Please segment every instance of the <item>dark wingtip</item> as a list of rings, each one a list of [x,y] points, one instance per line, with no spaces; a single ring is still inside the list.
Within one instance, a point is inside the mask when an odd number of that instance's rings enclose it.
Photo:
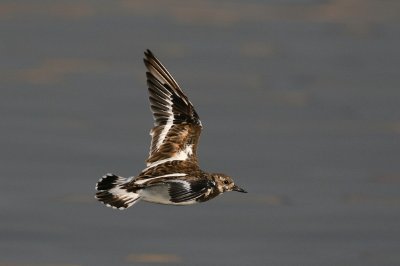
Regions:
[[[144,51],[145,57],[143,60],[145,65],[149,70],[150,65],[152,65],[152,63],[150,62],[156,61],[157,63],[157,60],[153,53],[148,49],[146,49],[145,53]]]
[[[152,50],[146,49],[144,53],[147,58],[151,57],[155,57],[154,54],[150,51]]]

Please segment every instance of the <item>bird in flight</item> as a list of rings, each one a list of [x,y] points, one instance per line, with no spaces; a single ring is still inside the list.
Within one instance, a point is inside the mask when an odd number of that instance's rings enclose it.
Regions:
[[[200,134],[202,129],[202,124],[192,104],[172,76],[150,50],[146,50],[145,54],[144,63],[147,69],[146,73],[150,104],[154,119],[154,126],[150,133],[152,139],[146,168],[136,177],[125,178],[112,174],[106,174],[96,183],[96,198],[107,206],[117,209],[126,209],[140,200],[155,203],[175,205],[187,205],[210,200],[227,191],[247,192],[235,184],[230,176],[220,173],[208,173],[201,170],[199,166],[196,152]]]

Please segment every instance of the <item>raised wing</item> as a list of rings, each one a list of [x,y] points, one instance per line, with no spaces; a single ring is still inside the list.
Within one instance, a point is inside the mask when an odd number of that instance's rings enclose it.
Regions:
[[[148,71],[146,72],[151,108],[155,122],[155,125],[150,133],[152,138],[149,157],[147,160],[147,170],[160,164],[176,160],[181,161],[191,161],[197,165],[196,149],[202,126],[199,118],[193,106],[186,96],[182,91],[177,83],[158,59],[154,56],[150,50],[146,50],[144,62]]]

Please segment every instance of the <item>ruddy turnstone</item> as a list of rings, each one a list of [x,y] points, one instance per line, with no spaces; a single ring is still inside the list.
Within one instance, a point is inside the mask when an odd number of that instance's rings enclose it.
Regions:
[[[136,177],[125,178],[112,174],[107,174],[100,179],[96,186],[96,198],[108,206],[118,209],[124,209],[129,207],[140,200],[156,203],[176,205],[187,205],[207,201],[227,191],[247,192],[243,189],[237,186],[229,176],[219,173],[209,173],[202,171],[199,167],[196,153],[198,142],[202,127],[199,117],[192,104],[171,75],[151,51],[147,50],[145,54],[144,63],[147,69],[146,73],[150,102],[155,124],[150,133],[152,137],[149,156],[147,160],[147,167]]]

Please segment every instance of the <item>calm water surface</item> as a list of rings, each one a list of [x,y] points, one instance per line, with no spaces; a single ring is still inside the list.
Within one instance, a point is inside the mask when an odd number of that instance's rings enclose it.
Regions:
[[[400,4],[396,1],[336,1],[311,0],[207,2],[99,1],[22,1],[0,1],[0,95],[1,137],[0,266],[89,266],[169,264],[192,265],[353,265],[400,265],[400,92],[399,88]],[[229,173],[249,194],[228,193],[210,202],[188,207],[161,206],[142,202],[127,211],[117,211],[105,207],[93,199],[95,181],[108,172],[130,177],[143,169],[150,142],[149,131],[152,126],[152,118],[148,105],[142,56],[145,48],[150,48],[171,71],[194,103],[204,125],[199,151],[200,163],[205,170]]]

